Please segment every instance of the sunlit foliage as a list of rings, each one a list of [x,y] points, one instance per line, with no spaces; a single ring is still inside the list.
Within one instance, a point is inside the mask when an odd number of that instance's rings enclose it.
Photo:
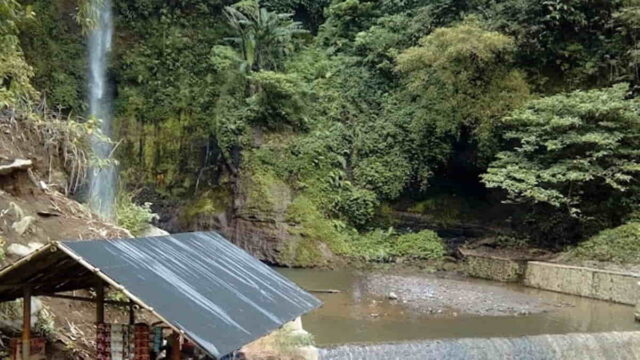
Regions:
[[[504,119],[507,130],[505,137],[514,144],[510,150],[501,152],[483,177],[487,186],[504,188],[513,200],[522,202],[545,203],[562,209],[577,217],[599,217],[609,220],[619,219],[637,206],[640,193],[638,178],[640,171],[640,102],[636,100],[624,100],[627,88],[624,84],[612,88],[557,95],[534,101]]]

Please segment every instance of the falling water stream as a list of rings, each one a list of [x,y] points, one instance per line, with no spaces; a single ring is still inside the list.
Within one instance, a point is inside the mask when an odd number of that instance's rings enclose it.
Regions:
[[[97,21],[89,36],[88,42],[89,60],[89,116],[100,121],[102,133],[105,137],[110,137],[112,133],[112,94],[107,78],[108,61],[112,46],[112,38],[114,30],[112,15],[112,7],[111,0],[91,0],[98,14]],[[93,168],[90,175],[89,204],[92,209],[105,218],[112,218],[114,213],[115,192],[116,184],[116,169],[114,164],[108,161],[111,157],[113,146],[111,142],[104,138],[94,136],[91,142],[93,150],[97,158],[97,163]]]

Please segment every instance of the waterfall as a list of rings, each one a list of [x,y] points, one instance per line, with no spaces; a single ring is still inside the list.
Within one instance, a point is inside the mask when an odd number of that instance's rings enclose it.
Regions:
[[[575,360],[598,359],[636,360],[640,359],[640,332],[610,332],[608,333],[553,335],[530,336],[514,338],[505,338],[451,339],[392,344],[364,345],[345,345],[330,349],[322,349],[320,359],[325,360],[389,360],[393,359],[412,360],[439,360],[443,359],[460,360],[472,359],[479,360],[506,359]]]
[[[102,134],[107,137],[112,137],[112,100],[111,89],[107,80],[107,67],[112,45],[113,25],[111,0],[90,0],[97,11],[97,21],[88,38],[89,64],[89,116],[101,121]],[[113,218],[116,186],[116,170],[115,165],[111,163],[105,164],[106,160],[110,158],[113,148],[112,143],[95,136],[91,140],[92,149],[99,162],[91,170],[90,175],[89,198],[89,206],[97,213],[106,218]]]

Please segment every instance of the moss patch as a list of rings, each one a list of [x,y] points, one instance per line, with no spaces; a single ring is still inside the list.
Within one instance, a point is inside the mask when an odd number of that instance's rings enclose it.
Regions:
[[[230,192],[226,187],[219,186],[202,193],[195,197],[196,198],[185,205],[182,210],[182,219],[188,221],[198,216],[214,214],[224,212],[231,205],[232,199]]]
[[[294,238],[284,246],[282,250],[282,259],[283,263],[291,266],[301,266],[305,267],[326,264],[331,253],[336,254],[342,254],[346,252],[346,241],[347,237],[340,229],[340,223],[326,218],[317,208],[313,202],[308,198],[304,196],[298,196],[291,204],[287,210],[286,220],[291,224],[290,232]]]
[[[244,203],[241,210],[241,215],[249,217],[254,217],[260,219],[277,219],[286,213],[286,211],[291,201],[291,191],[288,185],[281,180],[271,171],[267,167],[253,165],[245,168],[241,181],[244,194]]]

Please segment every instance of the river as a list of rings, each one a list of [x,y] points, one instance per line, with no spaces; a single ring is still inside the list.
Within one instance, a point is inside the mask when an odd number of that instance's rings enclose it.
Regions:
[[[436,275],[419,272],[395,274],[390,277],[383,273],[362,272],[351,270],[280,269],[281,273],[306,289],[334,289],[342,291],[337,294],[316,294],[324,303],[323,307],[305,316],[303,322],[305,329],[314,335],[317,345],[321,347],[329,347],[341,344],[364,343],[383,343],[434,339],[469,338],[514,337],[548,334],[588,333],[619,331],[640,331],[640,325],[634,321],[633,307],[601,301],[533,289],[518,285],[506,284],[448,275]],[[433,305],[434,301],[422,304],[413,293],[403,292],[403,279],[410,279],[405,285],[413,287],[440,284],[426,296],[453,303],[455,307]],[[393,300],[381,293],[379,287],[397,292],[398,300]],[[479,308],[477,304],[489,304]]]

